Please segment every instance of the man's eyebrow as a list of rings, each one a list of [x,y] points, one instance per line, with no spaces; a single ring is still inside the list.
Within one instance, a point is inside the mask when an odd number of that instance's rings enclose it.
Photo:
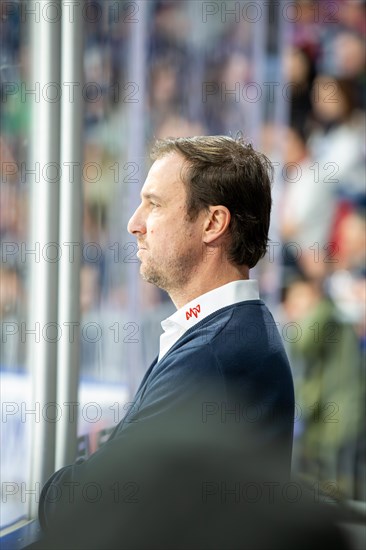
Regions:
[[[140,193],[140,197],[143,198],[148,199],[152,199],[161,201],[162,200],[160,196],[156,194],[151,192],[143,192],[145,193]]]

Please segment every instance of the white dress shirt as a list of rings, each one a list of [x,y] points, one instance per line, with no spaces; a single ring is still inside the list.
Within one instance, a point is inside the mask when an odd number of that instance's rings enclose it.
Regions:
[[[188,329],[196,324],[209,315],[222,308],[243,301],[259,299],[258,285],[256,280],[241,280],[230,282],[214,289],[196,298],[182,307],[169,317],[161,322],[164,332],[160,337],[160,348],[158,361],[163,357],[176,342]]]

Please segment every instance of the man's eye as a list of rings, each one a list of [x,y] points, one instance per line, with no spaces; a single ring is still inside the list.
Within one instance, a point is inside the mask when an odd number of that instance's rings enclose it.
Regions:
[[[150,205],[154,207],[158,207],[159,205],[158,204],[151,201],[150,200]]]

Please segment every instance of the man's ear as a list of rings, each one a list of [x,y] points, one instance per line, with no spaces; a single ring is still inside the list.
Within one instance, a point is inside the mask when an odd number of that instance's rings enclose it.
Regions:
[[[210,206],[207,213],[203,228],[203,242],[206,244],[212,244],[227,232],[230,223],[231,217],[230,210],[229,212],[228,208],[222,205],[218,205],[214,206]]]

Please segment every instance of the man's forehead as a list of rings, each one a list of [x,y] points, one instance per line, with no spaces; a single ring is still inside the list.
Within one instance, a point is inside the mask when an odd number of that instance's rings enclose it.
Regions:
[[[149,174],[153,174],[164,172],[168,172],[171,174],[175,174],[179,179],[185,159],[179,154],[175,152],[171,152],[156,159],[150,169]]]
[[[151,167],[141,191],[141,197],[152,198],[153,194],[156,197],[163,194],[173,194],[177,195],[177,191],[180,189],[184,190],[184,185],[181,179],[182,167],[184,160],[181,156],[174,153],[167,155],[156,160]]]

